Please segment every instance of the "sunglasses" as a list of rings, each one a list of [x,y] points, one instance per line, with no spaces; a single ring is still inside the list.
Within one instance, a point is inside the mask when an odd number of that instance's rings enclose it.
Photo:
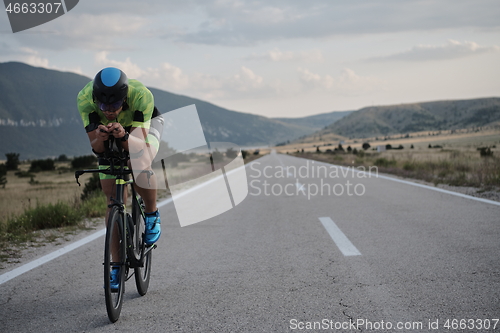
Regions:
[[[101,103],[99,103],[99,107],[101,111],[106,112],[116,112],[122,105],[124,101],[122,100],[117,102],[109,104]]]

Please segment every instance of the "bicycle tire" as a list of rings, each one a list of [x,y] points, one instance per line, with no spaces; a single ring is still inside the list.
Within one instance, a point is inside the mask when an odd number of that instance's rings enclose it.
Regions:
[[[132,217],[135,229],[133,239],[136,258],[140,259],[143,251],[147,248],[143,244],[144,240],[145,222],[142,213],[144,210],[144,205],[142,199],[134,196],[132,207]],[[144,263],[143,267],[135,267],[134,272],[137,290],[140,296],[144,296],[147,292],[149,286],[152,261],[152,251],[149,251],[144,258]]]
[[[108,317],[111,322],[116,322],[120,316],[125,288],[126,272],[126,243],[123,231],[123,217],[118,207],[114,206],[111,210],[108,221],[106,233],[104,263],[104,283],[106,306]],[[110,280],[111,270],[114,267],[119,267],[119,287],[117,291],[111,290]],[[118,252],[114,255],[119,258],[119,261],[113,261],[112,255],[113,253],[113,244],[115,244],[118,243]]]

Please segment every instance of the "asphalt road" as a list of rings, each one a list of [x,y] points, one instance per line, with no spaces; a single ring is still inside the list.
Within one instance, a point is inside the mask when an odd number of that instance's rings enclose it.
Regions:
[[[247,168],[249,191],[247,198],[232,210],[204,222],[180,228],[173,203],[161,208],[163,234],[154,253],[154,263],[150,287],[146,296],[138,297],[133,280],[128,281],[122,313],[118,323],[110,324],[106,314],[102,284],[102,259],[104,236],[0,285],[0,332],[154,332],[285,332],[294,331],[383,332],[500,332],[500,289],[500,206],[376,177],[374,169],[371,175],[348,172],[319,163],[283,155],[273,154],[259,159]]]

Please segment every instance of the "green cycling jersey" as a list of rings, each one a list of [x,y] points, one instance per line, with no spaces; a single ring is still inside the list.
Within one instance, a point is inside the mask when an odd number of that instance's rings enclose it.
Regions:
[[[116,121],[120,124],[129,131],[131,127],[137,127],[149,129],[151,119],[153,114],[154,106],[154,98],[151,92],[140,82],[130,78],[129,85],[128,94],[122,110],[119,115]],[[85,128],[87,132],[91,132],[97,128],[99,124],[107,125],[109,123],[114,121],[110,121],[106,118],[93,97],[93,81],[90,81],[79,93],[77,99],[78,109],[82,119]]]

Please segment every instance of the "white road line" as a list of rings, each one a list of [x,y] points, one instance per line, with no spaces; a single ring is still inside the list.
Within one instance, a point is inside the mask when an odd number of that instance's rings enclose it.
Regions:
[[[104,235],[105,235],[106,229],[104,228],[80,240],[55,251],[42,257],[10,271],[0,275],[0,285],[20,275],[25,273],[65,254],[94,240]],[[172,198],[169,198],[158,203],[157,206],[159,208],[168,204],[172,202]],[[252,162],[245,165],[245,167],[249,166],[256,162]],[[230,171],[233,172],[238,169],[235,169]]]
[[[423,188],[456,196],[477,201],[489,204],[500,206],[500,202],[495,201],[476,197],[469,195],[464,194],[439,188],[404,180],[388,176],[380,175],[377,174],[374,178],[376,179],[378,178],[392,181]],[[347,170],[348,172],[352,172],[353,170],[350,166],[349,168],[343,166],[321,162],[313,160],[309,160],[319,164],[322,164],[328,166],[333,166],[343,170]],[[356,173],[364,174],[368,177],[370,173],[365,171],[354,169]],[[303,158],[305,161],[310,159]],[[373,172],[371,174],[373,177]]]
[[[295,184],[297,188],[297,193],[300,192],[305,196],[306,195],[304,187],[304,185],[298,182],[298,179],[297,179]],[[288,166],[286,167],[285,167],[282,161],[276,156],[276,157],[283,168],[286,168],[287,174],[287,178],[293,177],[293,173],[292,175],[288,170]]]
[[[358,250],[338,227],[331,218],[327,217],[320,217],[319,219],[333,240],[344,256],[356,256],[362,254]]]
[[[0,285],[20,275],[44,264],[75,249],[92,241],[104,235],[105,235],[106,229],[102,229],[97,232],[69,245],[63,247],[53,252],[42,257],[1,275],[0,276]]]
[[[298,182],[298,179],[296,183],[297,184],[295,184],[297,188],[297,190],[301,192],[304,195],[306,195],[304,187],[304,185]]]

